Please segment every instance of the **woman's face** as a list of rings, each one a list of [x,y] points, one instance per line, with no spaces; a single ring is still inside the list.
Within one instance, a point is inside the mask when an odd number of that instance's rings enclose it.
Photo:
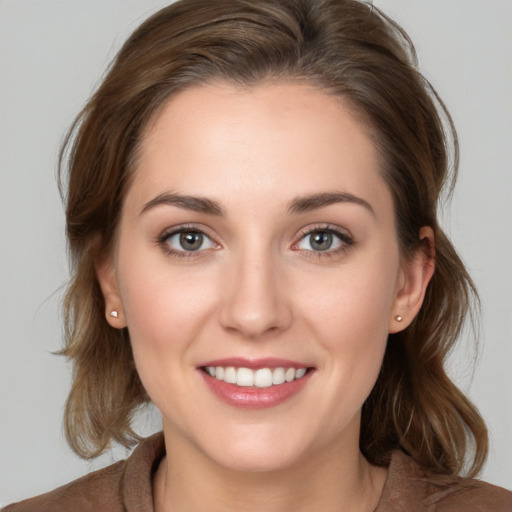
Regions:
[[[99,265],[99,275],[108,307],[120,310],[120,317],[108,319],[116,327],[128,326],[136,365],[146,391],[163,415],[167,446],[197,461],[204,457],[225,467],[258,471],[283,468],[323,453],[357,450],[361,407],[376,382],[389,333],[408,323],[410,271],[401,266],[391,193],[379,172],[377,152],[365,129],[340,101],[306,85],[284,83],[244,89],[223,85],[191,88],[171,98],[145,131],[133,180],[122,210],[117,250],[112,262]],[[396,314],[405,318],[399,325]]]

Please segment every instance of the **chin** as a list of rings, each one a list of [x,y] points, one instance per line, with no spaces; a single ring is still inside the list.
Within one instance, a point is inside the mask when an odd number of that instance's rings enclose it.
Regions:
[[[226,469],[237,472],[254,473],[274,472],[289,469],[304,460],[311,451],[311,441],[292,436],[288,428],[276,433],[275,428],[246,428],[242,427],[239,432],[233,433],[221,439],[215,439],[215,445],[204,447],[210,458],[218,464]]]
[[[243,450],[226,450],[216,458],[216,462],[221,466],[228,470],[239,473],[264,473],[277,472],[289,469],[299,462],[297,453],[290,453],[284,452],[277,446],[266,446],[263,448],[247,448]]]

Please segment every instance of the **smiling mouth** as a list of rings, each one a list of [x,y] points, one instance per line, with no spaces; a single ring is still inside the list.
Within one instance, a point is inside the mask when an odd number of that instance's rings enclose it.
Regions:
[[[252,369],[244,367],[237,367],[229,366],[225,367],[221,366],[207,366],[201,368],[205,373],[219,381],[235,385],[240,387],[267,388],[292,382],[303,378],[312,368],[303,367],[299,368],[288,367],[266,368]]]

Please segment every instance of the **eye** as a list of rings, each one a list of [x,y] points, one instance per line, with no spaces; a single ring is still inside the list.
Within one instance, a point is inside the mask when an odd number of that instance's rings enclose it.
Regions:
[[[314,229],[304,234],[295,247],[300,250],[304,250],[318,252],[336,252],[353,244],[353,239],[346,234],[339,232],[333,229],[321,228],[323,229]]]
[[[163,236],[161,241],[171,252],[196,252],[213,248],[216,246],[212,240],[204,233],[195,229],[181,229]]]

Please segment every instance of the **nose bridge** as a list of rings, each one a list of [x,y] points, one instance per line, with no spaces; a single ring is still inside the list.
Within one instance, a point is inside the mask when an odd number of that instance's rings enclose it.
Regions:
[[[255,339],[271,331],[278,331],[286,328],[291,319],[291,311],[286,299],[276,254],[269,248],[256,247],[252,244],[234,254],[227,269],[225,294],[223,300],[221,315],[221,322],[225,328],[237,331],[246,338]]]

